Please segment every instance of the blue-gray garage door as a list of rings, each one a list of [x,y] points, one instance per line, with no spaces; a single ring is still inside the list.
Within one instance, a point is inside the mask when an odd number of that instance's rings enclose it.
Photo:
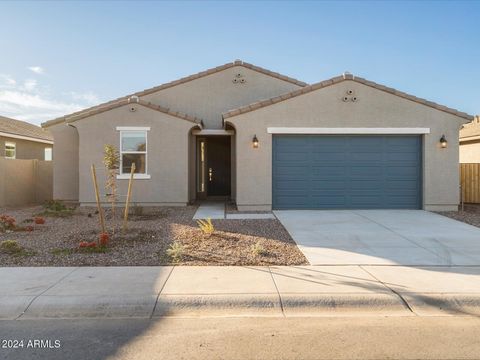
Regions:
[[[273,209],[421,209],[422,167],[421,136],[328,136],[306,135],[273,135]]]

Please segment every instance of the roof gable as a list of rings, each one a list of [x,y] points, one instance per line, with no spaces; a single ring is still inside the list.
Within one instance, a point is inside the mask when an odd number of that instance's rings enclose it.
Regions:
[[[195,124],[202,126],[202,120],[196,117],[191,116],[187,114],[171,110],[167,108],[139,99],[137,97],[133,96],[127,99],[123,99],[115,103],[95,109],[88,111],[72,116],[65,120],[68,124],[82,119],[88,117],[114,109],[128,104],[138,104],[156,111],[158,111],[171,116],[194,123]]]
[[[128,95],[70,114],[42,123],[42,127],[47,127],[66,121],[71,118],[79,116],[86,117],[82,114],[93,112],[99,110],[103,112],[107,110],[112,106],[126,101],[133,96],[141,97],[147,95],[182,84],[229,69],[236,66],[240,66],[269,76],[278,79],[303,87],[308,85],[306,83],[298,80],[266,69],[240,60],[236,60],[233,62],[229,63],[203,71],[189,76],[154,87],[147,89]],[[102,108],[108,108],[105,110]]]
[[[346,81],[353,81],[391,94],[432,108],[452,114],[465,119],[472,120],[473,116],[463,112],[408,94],[376,83],[362,78],[356,77],[351,74],[345,74],[314,84],[310,85],[294,91],[285,94],[261,101],[223,113],[223,117],[224,119],[242,114],[275,104],[279,102],[287,100],[336,84]]]

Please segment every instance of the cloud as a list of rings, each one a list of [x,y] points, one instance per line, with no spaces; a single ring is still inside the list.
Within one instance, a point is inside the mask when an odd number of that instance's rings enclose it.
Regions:
[[[96,105],[100,103],[101,102],[98,97],[98,96],[91,92],[80,93],[71,91],[70,94],[73,100],[77,101],[81,101],[91,105]]]
[[[37,87],[37,81],[33,79],[28,79],[24,81],[23,87],[26,91],[31,92]]]
[[[12,76],[5,74],[0,74],[0,115],[22,120],[36,124],[72,113],[101,103],[97,95],[90,91],[83,92],[71,91],[54,93],[48,85],[43,84],[37,80],[28,77],[17,82]],[[36,73],[43,73],[43,69],[39,67],[30,67],[29,69]]]
[[[80,110],[86,106],[82,104],[57,101],[45,98],[38,94],[34,94],[19,90],[0,90],[0,114],[10,117],[38,124],[43,121],[51,119],[70,113]]]
[[[10,75],[4,74],[0,74],[0,88],[9,87],[16,85],[16,80],[11,77]]]
[[[40,75],[45,73],[45,72],[44,68],[43,68],[39,66],[32,66],[28,67],[29,70],[35,73]]]

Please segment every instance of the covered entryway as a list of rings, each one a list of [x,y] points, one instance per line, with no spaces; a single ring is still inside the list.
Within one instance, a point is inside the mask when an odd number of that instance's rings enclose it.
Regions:
[[[196,141],[196,169],[197,191],[196,199],[225,199],[230,198],[232,186],[231,162],[232,154],[232,141],[230,135],[209,135],[207,136],[197,136]]]
[[[274,209],[420,209],[422,205],[422,137],[417,135],[273,135],[272,192]]]

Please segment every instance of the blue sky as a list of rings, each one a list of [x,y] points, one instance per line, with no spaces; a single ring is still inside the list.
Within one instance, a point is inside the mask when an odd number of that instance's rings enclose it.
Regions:
[[[0,2],[0,114],[37,123],[102,102],[238,59],[311,83],[338,75],[347,70],[354,74],[472,114],[480,113],[480,25],[480,1],[433,2],[303,2],[299,1],[265,2],[139,2],[37,2]]]

